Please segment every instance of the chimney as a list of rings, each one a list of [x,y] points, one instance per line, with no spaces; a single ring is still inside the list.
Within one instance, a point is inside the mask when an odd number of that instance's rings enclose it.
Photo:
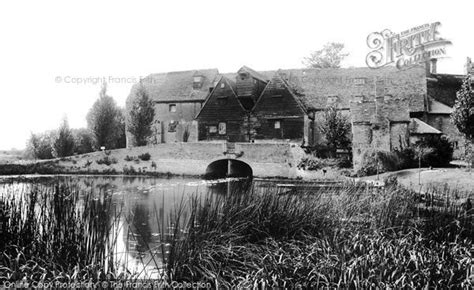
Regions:
[[[437,72],[437,60],[438,59],[434,58],[430,60],[430,73],[432,74],[436,74]]]
[[[432,74],[436,74],[437,72],[437,59],[433,58],[433,59],[426,60],[425,63],[426,75],[428,76]]]
[[[471,58],[469,57],[467,57],[467,60],[465,66],[465,73],[466,75],[471,73],[473,70],[472,71],[473,66],[472,65]]]

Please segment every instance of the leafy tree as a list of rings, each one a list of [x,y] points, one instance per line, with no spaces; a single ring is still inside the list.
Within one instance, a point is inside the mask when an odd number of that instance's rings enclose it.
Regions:
[[[77,129],[73,130],[73,133],[75,141],[75,152],[79,154],[83,154],[91,152],[95,151],[94,150],[95,143],[94,136],[91,131],[86,128],[79,128],[81,129]]]
[[[118,148],[119,141],[123,130],[121,130],[122,125],[121,120],[121,110],[117,105],[113,98],[106,94],[107,87],[105,83],[103,84],[98,100],[94,103],[87,116],[88,129],[94,134],[97,148],[104,146],[108,149],[113,149]]]
[[[118,127],[117,136],[115,148],[125,148],[126,146],[126,124],[125,109],[123,108],[119,108],[118,117],[117,115]]]
[[[451,119],[454,124],[461,133],[465,135],[466,141],[466,150],[465,154],[466,159],[471,161],[471,166],[474,161],[474,153],[472,147],[469,143],[474,140],[474,93],[472,89],[472,82],[470,74],[468,74],[462,85],[461,89],[457,93],[457,98],[454,105],[453,111],[451,115]]]
[[[138,88],[134,98],[132,100],[128,115],[128,125],[127,129],[134,137],[136,146],[142,146],[147,144],[147,139],[152,133],[152,124],[155,114],[153,102],[144,88],[141,84]]]
[[[310,68],[339,68],[341,63],[345,57],[346,57],[350,54],[343,52],[344,47],[343,43],[330,42],[325,44],[323,48],[319,50],[314,51],[309,57],[304,58],[303,64]]]
[[[36,159],[51,159],[54,157],[52,153],[52,143],[54,138],[54,134],[53,130],[48,132],[33,134],[33,132],[27,142],[27,151],[29,155]]]
[[[74,152],[75,142],[72,131],[69,127],[68,123],[67,118],[64,118],[60,126],[54,139],[52,144],[53,152],[53,156],[58,157],[72,156]]]
[[[349,135],[351,127],[350,123],[344,115],[334,107],[328,107],[324,113],[324,118],[320,126],[320,130],[324,135],[327,141],[328,146],[332,157],[334,157],[336,152],[336,148],[348,148],[351,143]]]

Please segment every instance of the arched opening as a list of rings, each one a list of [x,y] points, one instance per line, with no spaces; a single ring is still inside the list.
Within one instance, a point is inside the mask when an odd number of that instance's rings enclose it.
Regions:
[[[222,159],[213,162],[207,166],[205,175],[204,176],[205,179],[217,179],[231,177],[243,177],[252,178],[253,174],[252,168],[246,163],[242,161],[233,159]]]

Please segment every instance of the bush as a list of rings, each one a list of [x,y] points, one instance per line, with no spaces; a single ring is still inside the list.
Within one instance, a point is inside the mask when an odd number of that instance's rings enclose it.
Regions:
[[[431,148],[431,150],[427,150],[427,153],[421,155],[422,166],[432,166],[439,167],[448,166],[452,159],[453,153],[453,148],[451,144],[446,137],[442,136],[428,136],[416,143],[416,146],[420,146],[426,148]]]
[[[408,148],[402,148],[404,149],[394,151],[397,156],[398,156],[400,163],[400,169],[404,169],[413,168],[417,167],[417,162],[415,149],[411,147],[406,147]]]
[[[132,166],[129,167],[125,165],[123,168],[123,174],[128,175],[135,175],[137,173],[134,167]]]
[[[337,167],[340,168],[352,168],[353,164],[352,163],[352,158],[347,156],[337,159]]]
[[[142,154],[137,157],[143,161],[147,161],[150,160],[151,156],[148,152],[143,154]]]
[[[135,160],[134,159],[132,156],[126,155],[127,156],[123,159],[128,162]]]
[[[117,162],[118,161],[114,158],[109,158],[109,156],[106,156],[101,159],[97,160],[96,159],[96,163],[100,165],[100,164],[104,164],[108,166],[110,166],[112,164],[116,164]]]
[[[330,157],[330,148],[325,144],[316,144],[312,149],[313,154],[317,155],[315,156],[321,158],[326,158]]]
[[[375,150],[368,150],[362,155],[362,159],[361,168],[358,172],[358,176],[376,175],[374,174],[390,171],[394,171],[400,169],[400,162],[398,157],[396,153],[392,152]]]
[[[323,161],[317,158],[310,156],[311,157],[306,157],[302,158],[297,166],[298,169],[309,170],[317,170],[321,169],[326,166],[325,165]]]

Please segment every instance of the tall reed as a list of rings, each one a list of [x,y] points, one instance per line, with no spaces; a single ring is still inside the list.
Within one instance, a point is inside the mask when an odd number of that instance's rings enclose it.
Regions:
[[[0,258],[0,280],[6,280],[13,281],[24,278],[30,281],[39,281],[81,279],[87,278],[98,280],[104,278],[106,273],[115,273],[114,252],[114,246],[116,242],[116,236],[113,231],[118,230],[113,226],[120,217],[120,208],[116,208],[107,192],[86,192],[73,183],[58,183],[54,184],[32,183],[26,188],[21,185],[5,188],[1,192],[2,212],[9,217],[4,219],[5,225],[3,229],[1,247],[3,254]]]

